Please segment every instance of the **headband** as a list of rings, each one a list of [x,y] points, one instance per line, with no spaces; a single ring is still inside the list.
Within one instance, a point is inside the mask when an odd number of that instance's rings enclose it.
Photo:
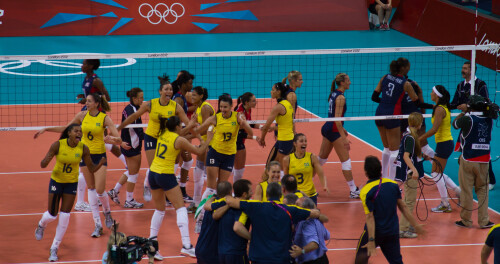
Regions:
[[[440,98],[444,96],[437,90],[436,86],[435,85],[432,89],[435,94],[439,97],[440,97]]]

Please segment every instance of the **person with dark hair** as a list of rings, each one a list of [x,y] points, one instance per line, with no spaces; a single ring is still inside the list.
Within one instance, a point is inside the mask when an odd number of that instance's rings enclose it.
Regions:
[[[492,251],[494,250],[494,264],[498,264],[500,257],[500,224],[498,224],[493,226],[490,230],[488,234],[484,245],[481,251],[481,264],[485,264],[489,263],[487,261],[490,256]]]
[[[295,151],[288,156],[284,157],[283,162],[284,165],[283,170],[285,174],[293,175],[297,180],[297,189],[303,192],[317,204],[317,199],[318,195],[313,180],[314,175],[318,174],[321,183],[324,191],[329,192],[326,179],[324,175],[322,166],[320,165],[317,157],[313,154],[309,152],[306,152],[307,143],[307,139],[305,135],[301,133],[295,135],[293,141]]]
[[[380,30],[390,30],[389,24],[389,20],[392,13],[392,9],[391,0],[370,0],[369,3],[369,8],[370,13],[377,15],[378,15],[379,21],[380,24],[376,26]]]
[[[105,96],[107,101],[111,100],[109,93],[105,87],[101,79],[94,73],[100,66],[100,59],[84,59],[81,68],[82,72],[86,74],[86,76],[83,82],[82,87],[83,94],[79,94],[76,98],[82,99],[78,102],[83,105],[82,111],[87,110],[85,105],[87,96],[92,93],[97,93],[101,94]]]
[[[466,61],[463,65],[461,71],[462,78],[464,78],[464,81],[460,82],[457,86],[454,96],[450,104],[450,110],[457,109],[464,111],[467,111],[467,106],[468,100],[471,94],[472,80],[471,61]],[[474,76],[474,94],[479,95],[489,100],[489,94],[488,90],[487,85],[483,80],[477,78],[477,76]],[[489,163],[489,190],[493,190],[495,183],[496,185],[496,180],[491,161]],[[456,144],[455,151],[460,151],[460,134]]]
[[[462,227],[472,227],[473,196],[472,191],[474,188],[478,201],[478,223],[480,228],[491,228],[494,224],[489,220],[488,209],[488,169],[491,158],[490,154],[492,134],[493,120],[498,117],[498,106],[492,104],[485,98],[479,95],[472,95],[469,99],[467,110],[459,114],[453,121],[453,128],[461,130],[461,139],[460,139],[462,154],[460,157],[459,174],[459,181],[462,191],[460,195],[460,200],[462,209],[460,214],[461,220],[455,222],[456,225]],[[492,109],[497,112],[492,116],[487,113]]]
[[[294,110],[293,106],[289,101],[285,99],[287,88],[283,83],[278,82],[273,85],[271,92],[271,97],[277,100],[277,104],[273,107],[265,124],[262,128],[260,142],[260,146],[265,146],[265,137],[274,120],[276,120],[278,134],[277,135],[277,140],[268,157],[266,164],[274,160],[279,161],[283,169],[283,158],[293,152],[294,122],[293,124]]]
[[[286,173],[281,180],[282,191],[284,196],[288,194],[293,194],[300,198],[306,195],[303,192],[299,191],[298,188],[297,180],[294,175],[287,174]]]
[[[217,188],[217,195],[211,195],[204,205],[205,210],[198,238],[195,251],[198,264],[219,264],[218,246],[219,236],[218,238],[219,230],[219,223],[214,220],[213,215],[213,210],[217,210],[221,207],[223,207],[225,203],[219,203],[217,208],[211,204],[218,199],[222,199],[226,196],[231,194],[232,188],[228,181],[218,183]]]
[[[294,245],[291,246],[290,255],[300,264],[304,263],[307,264],[327,264],[330,263],[326,254],[328,250],[325,244],[325,240],[330,240],[330,233],[321,222],[320,220],[313,218],[298,222],[295,234],[294,241]],[[306,209],[316,209],[316,206],[313,200],[309,198],[301,199],[301,202],[297,205]]]
[[[48,210],[44,212],[41,219],[38,223],[35,233],[35,238],[40,241],[43,237],[45,229],[49,223],[55,220],[59,213],[59,222],[57,226],[56,233],[50,251],[49,261],[58,261],[57,253],[61,242],[67,229],[69,222],[71,210],[73,206],[77,190],[78,178],[78,164],[83,161],[86,165],[91,173],[99,169],[107,160],[103,157],[99,160],[98,164],[94,164],[91,157],[89,148],[81,142],[82,132],[81,127],[77,124],[70,124],[64,129],[59,140],[53,143],[41,163],[41,168],[46,168],[52,159],[56,156],[56,163],[52,171],[49,187]]]
[[[352,198],[359,198],[359,190],[354,181],[352,174],[351,160],[349,154],[351,142],[347,138],[348,134],[343,125],[344,121],[328,121],[322,126],[321,133],[323,137],[318,157],[319,163],[322,167],[326,163],[331,152],[334,148],[341,163],[342,173],[350,190],[349,197]],[[344,117],[347,107],[345,93],[350,87],[351,82],[349,76],[344,73],[338,73],[332,83],[329,99],[329,104],[328,117]]]
[[[254,194],[254,200],[263,201],[268,201],[266,193],[268,185],[273,182],[275,182],[279,183],[280,179],[281,166],[279,162],[277,161],[270,161],[266,166],[264,172],[262,176],[262,181],[258,184],[257,185]]]
[[[193,146],[188,140],[178,135],[182,132],[180,117],[174,116],[166,118],[159,116],[159,123],[160,126],[154,159],[150,168],[149,181],[155,206],[155,211],[151,219],[150,238],[158,236],[159,231],[165,212],[166,196],[175,208],[177,217],[177,224],[181,234],[182,246],[181,253],[195,258],[194,248],[191,244],[189,234],[189,224],[187,212],[181,191],[176,180],[174,168],[175,161],[180,151],[187,151],[199,155],[205,152],[213,136],[212,130],[207,130],[207,140],[203,142],[200,147]],[[154,257],[159,260],[163,259],[159,252]]]
[[[376,116],[397,115],[402,115],[401,102],[405,92],[408,94],[412,102],[419,104],[418,98],[411,85],[404,76],[406,76],[410,69],[410,62],[405,58],[401,57],[396,60],[393,60],[390,65],[390,74],[387,74],[382,77],[372,95],[372,101],[379,103],[376,112]],[[397,157],[401,135],[400,128],[400,119],[385,119],[374,121],[377,127],[384,147],[382,154],[382,174],[384,178],[395,179],[396,168],[393,164]],[[380,94],[382,94],[380,99]]]
[[[235,156],[235,160],[233,172],[233,182],[235,182],[243,177],[244,171],[245,170],[246,156],[245,141],[248,137],[248,135],[244,129],[240,129],[238,133],[237,143],[237,152]],[[235,106],[234,110],[243,115],[247,121],[252,120],[251,113],[253,108],[255,108],[257,103],[256,98],[254,94],[250,92],[247,92],[242,95],[238,97],[236,106]],[[259,128],[254,124],[249,125],[253,128]]]
[[[121,148],[122,155],[125,155],[128,170],[121,176],[115,187],[108,192],[108,194],[115,203],[120,204],[120,201],[118,195],[122,186],[127,182],[126,191],[126,199],[124,205],[125,208],[142,208],[144,203],[137,202],[134,198],[134,193],[135,185],[137,181],[141,164],[141,154],[142,144],[144,137],[144,133],[143,128],[139,127],[134,128],[122,129],[121,134],[122,141],[127,142],[131,147],[130,151],[123,148]],[[130,99],[130,103],[124,109],[122,113],[122,122],[137,111],[144,100],[144,94],[141,88],[135,87],[125,93]],[[134,121],[133,124],[143,124],[140,117]]]
[[[238,209],[230,208],[226,203],[226,198],[223,198],[215,201],[211,205],[210,210],[215,210],[213,218],[218,221],[218,248],[219,264],[248,264],[247,248],[248,240],[250,240],[250,234],[249,229],[251,224],[247,215]],[[249,200],[252,195],[252,185],[250,181],[246,179],[239,179],[233,185],[233,191],[236,199]]]
[[[203,124],[207,119],[215,114],[214,108],[206,100],[208,97],[208,93],[207,89],[200,86],[193,87],[192,95],[193,105],[197,106],[196,111],[196,120],[199,125]],[[196,165],[193,172],[194,180],[194,189],[193,202],[188,208],[188,212],[195,212],[201,201],[202,194],[204,182],[203,177],[204,172],[205,174],[205,168],[206,152],[202,154],[197,156],[196,161]],[[206,135],[201,135],[202,140],[206,140]],[[204,131],[200,131],[200,133],[207,133]]]
[[[149,112],[149,122],[144,137],[144,148],[149,167],[152,164],[155,154],[160,127],[159,117],[167,118],[174,116],[178,116],[182,123],[189,125],[182,129],[179,135],[185,135],[194,123],[190,125],[187,117],[181,106],[171,99],[173,95],[173,89],[168,76],[164,75],[157,77],[160,83],[159,90],[160,97],[143,103],[137,111],[127,117],[117,128],[119,131],[139,118],[145,113]],[[149,201],[152,199],[150,186],[148,181],[150,170],[148,168],[144,182],[144,200]]]
[[[185,113],[188,114],[188,102],[186,98],[187,93],[192,91],[193,85],[193,81],[195,76],[185,70],[179,72],[176,80],[172,83],[173,91],[173,95],[172,100],[174,100],[177,104],[181,106]],[[186,191],[186,183],[188,178],[188,174],[191,167],[193,163],[193,159],[190,153],[186,152],[181,152],[179,156],[176,161],[177,165],[182,158],[181,174],[178,179],[183,197],[185,202],[193,202],[193,198],[188,195]]]
[[[249,249],[249,258],[252,263],[289,263],[290,259],[290,255],[288,251],[292,247],[293,225],[308,218],[319,218],[321,213],[316,209],[309,210],[294,206],[284,205],[279,201],[282,194],[281,187],[278,183],[270,183],[267,189],[268,202],[263,202],[251,200],[245,201],[239,199],[226,196],[226,202],[231,208],[240,209],[252,220],[252,232]]]
[[[100,161],[102,157],[106,158],[106,152],[105,143],[119,145],[126,149],[131,149],[127,143],[122,141],[114,124],[111,118],[103,112],[99,110],[100,108],[107,112],[111,110],[108,103],[104,97],[96,93],[91,93],[86,99],[87,110],[77,113],[73,119],[67,124],[81,124],[83,136],[82,143],[88,146],[92,160],[96,165]],[[80,162],[80,166],[88,186],[88,197],[90,204],[95,225],[94,232],[90,235],[93,237],[100,237],[103,231],[99,211],[98,198],[102,204],[106,227],[111,228],[113,221],[110,208],[108,196],[105,190],[107,163],[106,161],[101,168],[96,171],[91,172],[84,162]],[[61,133],[66,127],[60,126],[58,127],[51,127],[42,129],[35,134],[35,138],[46,131]],[[105,129],[109,129],[110,135],[105,136]]]
[[[216,182],[227,181],[233,169],[235,155],[237,151],[236,142],[238,132],[241,126],[248,133],[250,137],[253,137],[252,129],[240,114],[232,110],[232,99],[228,94],[224,94],[219,97],[218,111],[216,115],[210,117],[204,121],[202,125],[195,129],[193,133],[198,134],[204,131],[211,126],[215,129],[214,140],[209,148],[205,164],[207,168],[207,187],[201,199],[204,199],[215,192]]]
[[[421,225],[417,223],[401,198],[401,192],[398,185],[395,181],[382,177],[382,167],[380,162],[376,156],[366,156],[364,166],[365,174],[368,179],[367,184],[361,189],[360,196],[366,217],[366,223],[357,247],[356,254],[355,263],[358,264],[368,263],[369,257],[376,254],[376,247],[379,246],[388,262],[392,264],[403,263],[400,248],[399,228],[397,211],[397,207],[415,229],[418,234],[424,234],[425,231]]]
[[[448,193],[447,188],[456,192],[458,197],[460,194],[460,189],[444,172],[448,159],[453,151],[453,138],[451,134],[451,117],[449,109],[450,107],[449,103],[450,97],[449,93],[443,85],[437,85],[432,88],[431,96],[431,100],[435,102],[431,120],[433,125],[431,129],[419,137],[419,140],[424,140],[434,135],[436,143],[435,162],[432,163],[432,171],[431,175],[436,184],[441,197],[441,202],[437,207],[432,208],[432,212],[441,213],[443,212],[448,213],[452,211],[451,206],[448,200]]]

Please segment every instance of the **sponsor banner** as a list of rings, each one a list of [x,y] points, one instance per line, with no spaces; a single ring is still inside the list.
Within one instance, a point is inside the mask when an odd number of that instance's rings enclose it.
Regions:
[[[13,0],[0,3],[0,37],[11,36],[58,36],[81,35],[127,35],[160,34],[218,33],[249,32],[323,31],[350,30],[367,30],[368,26],[365,0],[260,0],[70,0]]]
[[[428,43],[436,46],[455,45],[474,45],[475,33],[475,15],[474,11],[448,2],[437,0],[424,0],[420,1],[402,0],[392,20],[391,25],[394,29]],[[477,45],[500,44],[500,22],[479,12],[478,22]],[[495,71],[500,63],[500,52],[498,48],[479,50],[476,54],[476,62]],[[467,60],[471,60],[471,53],[467,51],[450,51],[462,57]]]

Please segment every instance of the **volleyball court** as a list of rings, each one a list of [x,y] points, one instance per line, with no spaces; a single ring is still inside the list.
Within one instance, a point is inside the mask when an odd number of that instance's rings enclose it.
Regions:
[[[0,228],[0,247],[4,256],[2,261],[9,263],[33,263],[46,262],[56,224],[49,225],[45,232],[45,238],[39,242],[34,239],[34,231],[41,214],[46,210],[48,183],[53,162],[45,169],[40,169],[40,162],[51,145],[60,136],[54,133],[46,133],[37,139],[33,139],[35,127],[52,123],[59,125],[67,123],[81,107],[75,103],[56,104],[4,105],[0,107],[4,130],[19,130],[0,132],[0,140],[4,151],[0,152],[1,167],[0,176],[4,187],[0,195]],[[488,230],[479,230],[476,225],[471,229],[459,229],[453,222],[460,219],[458,207],[452,202],[453,213],[444,214],[430,213],[430,209],[441,202],[435,186],[424,186],[423,197],[417,204],[416,214],[420,222],[426,225],[427,236],[416,239],[401,239],[402,253],[405,263],[476,263],[479,259],[481,249]],[[365,217],[360,200],[349,198],[349,190],[342,175],[340,162],[333,150],[324,168],[330,194],[319,190],[318,207],[330,220],[325,224],[333,237],[328,243],[328,257],[332,263],[353,263],[357,240],[363,229]],[[90,238],[94,225],[90,212],[72,212],[69,226],[58,254],[61,263],[79,262],[86,263],[99,262],[106,247],[110,231],[106,230],[101,238]],[[306,134],[308,142],[307,151],[318,154],[322,139],[320,133],[323,122],[311,122],[326,112],[328,91],[302,96],[300,89],[298,95],[300,107],[297,114],[300,122],[296,123],[296,131]],[[128,235],[147,237],[154,208],[152,202],[146,202],[143,209],[126,209],[111,202],[112,217],[120,224],[120,230]],[[173,208],[168,207],[158,238],[161,253],[165,258],[162,263],[196,263],[195,259],[180,256],[180,237]],[[382,156],[380,150],[359,138],[355,135],[378,134],[375,124],[348,130],[351,143],[350,155],[355,183],[361,187],[366,181],[363,170],[363,160],[368,155]],[[247,159],[244,177],[251,180],[254,188],[260,179],[267,156],[275,141],[272,136],[267,136],[265,149],[252,140],[246,140]],[[352,114],[359,115],[370,111],[368,95],[360,94],[372,90],[380,74],[370,83],[361,83],[346,94],[348,105],[356,109],[363,107],[368,108]],[[112,155],[108,154],[107,190],[111,189],[124,171],[123,165]],[[265,119],[274,103],[269,99],[258,99],[257,107],[253,112],[254,119]],[[135,190],[135,198],[142,203],[142,184],[147,166],[146,160],[143,155],[140,175]],[[272,83],[282,78],[273,77],[258,81],[266,84],[258,88],[256,95],[268,94]],[[126,103],[112,103],[114,123],[120,123],[118,117]],[[328,80],[310,78],[312,83],[322,85],[320,89],[329,88],[330,76]],[[382,253],[378,250],[378,256],[370,258],[370,263],[386,263]],[[314,66],[301,65],[307,69],[303,73],[305,81],[314,73]],[[190,214],[191,241],[195,243],[198,235],[194,233],[194,220]],[[500,217],[496,212],[490,211],[490,220],[499,224]],[[349,59],[329,72],[337,72],[351,63]],[[362,69],[349,71],[352,80],[363,73]],[[152,88],[144,96],[155,98],[158,91]],[[234,98],[243,92],[244,87],[230,91]],[[227,90],[221,89],[213,92],[209,89],[212,98]],[[187,185],[188,194],[192,194],[193,185],[191,179]],[[21,128],[20,123],[29,124],[30,128]],[[473,212],[473,221],[477,224],[477,215]],[[396,58],[400,54],[392,54],[386,57]],[[346,122],[359,122],[353,117]],[[375,59],[386,61],[378,54]],[[204,85],[203,74],[199,84]],[[285,68],[294,68],[300,65],[292,65]],[[316,187],[320,183],[315,176]],[[124,201],[124,192],[119,197]],[[369,86],[361,91],[361,86]],[[185,68],[179,65],[177,70]],[[215,107],[217,102],[211,100]],[[351,60],[359,61],[359,57]],[[329,64],[325,68],[334,67]]]

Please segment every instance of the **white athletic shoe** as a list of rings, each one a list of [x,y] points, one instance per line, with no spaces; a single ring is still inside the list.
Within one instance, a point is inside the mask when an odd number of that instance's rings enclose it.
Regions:
[[[51,248],[50,251],[50,255],[48,260],[51,262],[59,261],[58,260],[57,252],[59,250],[56,248]]]
[[[104,212],[105,220],[105,224],[108,229],[112,229],[110,228],[112,227],[114,222],[111,216],[111,212]]]
[[[115,189],[110,189],[112,190],[108,191],[108,195],[112,200],[114,202],[117,204],[120,204],[120,201],[118,195],[119,192],[116,192]]]
[[[185,248],[183,245],[183,248],[181,250],[181,254],[184,255],[189,256],[194,258],[196,257],[195,253],[195,249],[191,244],[191,247],[189,248]]]
[[[142,203],[137,202],[135,199],[133,199],[129,201],[125,201],[124,207],[127,208],[141,208],[145,205]]]
[[[155,254],[154,259],[160,261],[162,261],[164,258],[159,252],[158,250]]]
[[[76,211],[80,211],[89,212],[91,211],[91,208],[89,204],[85,202],[81,202],[83,203],[76,203],[74,210]]]
[[[490,191],[494,189],[495,185],[496,184],[489,184],[488,188]]]
[[[151,188],[147,186],[144,186],[143,193],[143,197],[146,202],[148,202],[152,200]]]
[[[356,189],[353,193],[353,191],[350,191],[350,195],[349,197],[354,199],[359,198],[360,192],[360,190],[357,186]]]
[[[102,226],[98,225],[96,225],[94,230],[92,234],[90,235],[95,238],[96,238],[100,237],[103,233],[103,229]]]
[[[36,229],[35,232],[35,236],[36,240],[41,240],[43,238],[45,227],[43,227],[38,224]]]

